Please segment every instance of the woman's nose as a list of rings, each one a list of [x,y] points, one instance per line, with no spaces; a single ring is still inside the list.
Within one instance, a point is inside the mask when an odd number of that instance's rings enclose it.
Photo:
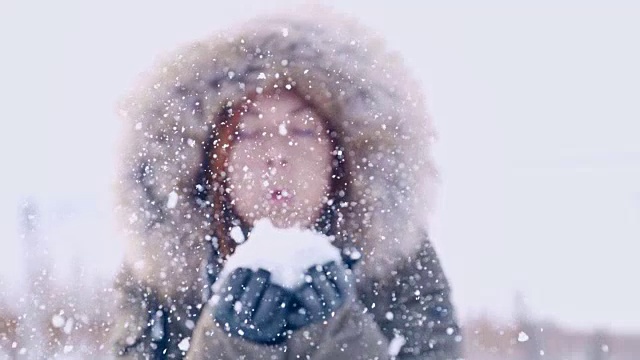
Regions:
[[[283,167],[287,165],[289,156],[286,150],[291,150],[287,148],[285,139],[280,139],[284,136],[273,136],[278,139],[272,139],[272,140],[267,148],[266,155],[266,162],[267,166],[271,168],[276,167]]]
[[[268,157],[267,160],[267,165],[270,169],[271,168],[278,166],[283,167],[287,165],[288,163],[288,161],[284,158],[281,157],[279,158]]]

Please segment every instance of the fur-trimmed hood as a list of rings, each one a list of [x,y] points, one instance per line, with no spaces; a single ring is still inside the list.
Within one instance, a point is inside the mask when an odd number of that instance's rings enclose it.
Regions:
[[[295,89],[326,113],[345,145],[349,182],[346,227],[363,251],[362,271],[366,274],[379,275],[388,274],[397,258],[412,255],[426,239],[428,213],[432,205],[437,176],[430,152],[434,136],[431,122],[425,111],[423,95],[397,56],[387,51],[379,38],[353,21],[326,14],[321,20],[314,11],[314,17],[275,16],[255,19],[229,32],[220,33],[186,45],[163,57],[149,73],[144,74],[135,88],[122,102],[121,113],[126,121],[119,184],[119,212],[126,230],[127,242],[126,262],[140,280],[155,287],[168,296],[191,289],[199,279],[202,263],[208,260],[211,250],[212,218],[199,196],[202,165],[206,162],[204,149],[221,109],[251,91],[259,91],[276,86]]]

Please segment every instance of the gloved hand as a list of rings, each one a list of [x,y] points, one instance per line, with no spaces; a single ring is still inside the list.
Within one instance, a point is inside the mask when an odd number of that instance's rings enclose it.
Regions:
[[[225,281],[219,295],[219,300],[214,313],[215,321],[224,326],[225,330],[232,334],[257,343],[266,344],[278,344],[286,339],[286,324],[287,306],[291,298],[291,292],[275,284],[270,283],[270,272],[261,269],[255,272],[245,268],[237,268],[229,275]]]
[[[294,291],[290,304],[287,317],[287,328],[290,330],[295,330],[307,325],[329,319],[334,316],[335,312],[342,307],[355,291],[355,282],[352,272],[343,264],[332,261],[324,265],[320,265],[309,268],[305,275],[305,283]]]

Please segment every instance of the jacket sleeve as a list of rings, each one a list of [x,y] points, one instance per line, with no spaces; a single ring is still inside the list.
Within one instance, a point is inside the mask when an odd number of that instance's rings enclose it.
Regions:
[[[281,360],[290,359],[341,360],[377,359],[381,360],[388,359],[387,353],[388,343],[370,314],[365,313],[361,303],[352,298],[331,318],[324,323],[318,323],[307,326],[292,332],[284,343],[277,345],[258,344],[239,337],[230,335],[214,320],[215,302],[209,302],[205,307],[193,333],[192,343],[187,356],[187,360],[268,359]]]
[[[428,359],[433,360],[452,360],[461,358],[461,333],[455,317],[454,309],[450,296],[450,288],[434,249],[427,239],[416,255],[402,260],[401,264],[386,279],[365,284],[363,301],[374,317],[381,330],[391,342],[390,353],[400,360]]]
[[[153,290],[133,278],[130,269],[125,267],[118,275],[115,284],[115,288],[117,295],[115,315],[109,342],[115,359],[162,359],[164,350],[162,342],[166,331],[166,323],[163,309],[159,306]]]
[[[346,304],[336,312],[334,316],[323,323],[315,323],[295,331],[287,342],[289,349],[289,359],[340,360],[360,360],[373,359],[382,360],[389,359],[388,350],[389,342],[383,334],[371,315],[365,311],[364,305],[357,299],[348,299]]]
[[[285,360],[287,357],[286,346],[282,345],[268,345],[255,343],[237,336],[232,336],[224,329],[222,324],[218,324],[214,319],[215,307],[215,302],[209,301],[204,307],[192,335],[191,343],[185,359],[188,360],[223,360],[252,359]]]

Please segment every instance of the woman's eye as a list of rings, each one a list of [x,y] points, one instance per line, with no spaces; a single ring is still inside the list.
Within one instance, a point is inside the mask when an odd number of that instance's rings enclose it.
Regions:
[[[260,131],[254,130],[242,130],[237,133],[238,140],[253,140],[258,139],[261,135]]]
[[[310,138],[315,137],[317,136],[316,132],[312,129],[297,129],[293,128],[295,129],[291,129],[291,132],[292,136],[306,137]]]

